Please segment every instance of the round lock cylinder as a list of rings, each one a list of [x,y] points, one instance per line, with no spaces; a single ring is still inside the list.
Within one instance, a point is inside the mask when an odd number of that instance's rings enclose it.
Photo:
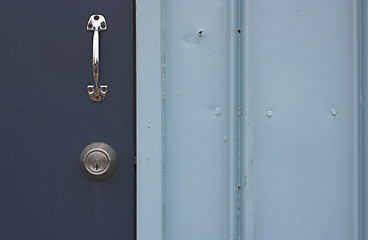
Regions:
[[[109,145],[105,143],[101,142],[97,142],[90,144],[84,148],[80,156],[80,166],[84,174],[89,178],[97,181],[104,180],[112,176],[115,171],[117,167],[117,157],[116,153],[113,148]]]

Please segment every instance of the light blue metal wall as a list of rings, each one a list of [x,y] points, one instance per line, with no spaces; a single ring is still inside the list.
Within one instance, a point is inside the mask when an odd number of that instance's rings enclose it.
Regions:
[[[252,143],[250,148],[242,148],[245,160],[243,177],[251,181],[249,195],[242,200],[251,199],[253,205],[242,211],[243,217],[252,212],[253,218],[249,220],[247,229],[243,229],[243,236],[254,237],[258,239],[300,239],[359,239],[360,217],[360,143],[360,57],[359,10],[358,1],[346,0],[288,0],[284,1],[263,0],[259,1],[249,1],[243,21],[246,31],[243,40],[243,76],[244,88],[243,102],[247,107],[248,119],[242,124],[244,138]]]
[[[173,0],[159,1],[137,0],[137,132],[138,136],[137,149],[137,231],[139,240],[204,239],[218,240],[239,239],[278,240],[341,239],[358,240],[363,239],[363,196],[362,167],[367,168],[363,163],[365,128],[366,111],[361,106],[362,92],[365,82],[366,48],[365,16],[361,10],[367,8],[365,1],[351,0],[287,0],[283,1],[265,0],[221,0],[185,1]]]
[[[362,1],[361,13],[362,17],[362,21],[361,28],[362,36],[361,43],[362,49],[361,53],[362,61],[361,67],[362,75],[362,107],[362,131],[363,135],[362,142],[362,150],[363,154],[362,161],[362,171],[363,178],[362,187],[363,185],[362,211],[363,219],[362,223],[363,237],[362,239],[367,240],[368,238],[368,227],[366,227],[368,220],[368,210],[367,206],[368,194],[368,166],[367,162],[368,156],[368,148],[366,144],[368,140],[368,130],[367,126],[368,120],[368,114],[367,107],[368,101],[367,97],[368,91],[368,70],[368,63],[367,59],[368,55],[368,33],[367,29],[368,25],[368,15],[367,17],[368,10],[368,6],[367,1]]]
[[[162,6],[160,1],[155,1],[137,0],[136,21],[137,32],[136,37],[137,45],[136,49],[137,59],[137,81],[136,85],[137,91],[137,157],[136,161],[137,177],[137,239],[142,240],[148,239],[155,240],[159,240],[163,239],[163,196],[162,188],[163,156],[163,148],[162,144],[163,136],[163,118],[161,85],[162,79],[162,23],[161,16]]]
[[[164,156],[164,194],[165,224],[164,230],[166,239],[186,240],[191,239],[228,239],[229,206],[229,164],[227,154],[227,117],[228,113],[227,102],[227,83],[228,79],[227,62],[227,37],[230,32],[227,25],[227,6],[224,0],[201,1],[193,0],[180,1],[166,1],[165,8],[165,51],[165,74],[163,86],[164,96],[164,129],[165,133]],[[203,34],[198,33],[202,28]]]

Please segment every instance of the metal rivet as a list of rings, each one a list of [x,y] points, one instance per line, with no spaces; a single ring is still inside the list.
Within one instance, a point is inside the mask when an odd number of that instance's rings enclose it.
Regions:
[[[338,114],[338,110],[336,108],[332,108],[331,111],[332,116],[336,116]]]
[[[106,87],[102,87],[101,90],[102,92],[106,92],[107,90],[107,88]]]
[[[88,26],[89,30],[90,29],[93,27],[92,23],[89,23]]]
[[[94,17],[95,20],[98,20],[99,18],[98,14],[97,16],[96,14]]]
[[[243,110],[242,112],[242,108],[238,108],[237,111],[238,109],[238,116],[242,116]]]
[[[93,98],[97,101],[101,100],[100,99],[100,96],[96,96]]]
[[[88,87],[88,92],[92,93],[93,92],[93,88],[92,87]]]
[[[101,28],[106,28],[106,23],[104,22],[101,23]]]
[[[204,32],[203,29],[199,29],[201,30],[198,30],[198,34],[200,37],[203,36]]]
[[[220,116],[222,113],[222,109],[218,107],[217,107],[214,109],[214,113],[216,116]]]
[[[273,113],[272,111],[268,111],[267,114],[268,117],[272,117]]]

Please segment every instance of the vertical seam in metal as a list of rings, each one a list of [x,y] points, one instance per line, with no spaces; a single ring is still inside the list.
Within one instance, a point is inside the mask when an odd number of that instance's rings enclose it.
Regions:
[[[162,141],[161,148],[162,155],[161,178],[161,187],[162,209],[162,225],[161,223],[162,229],[162,240],[166,239],[165,238],[165,187],[164,189],[165,183],[165,128],[165,95],[166,97],[165,90],[165,62],[166,64],[165,57],[165,8],[166,10],[165,0],[161,0],[161,110],[162,108],[161,117],[161,143]]]
[[[355,81],[354,92],[355,100],[357,104],[353,104],[356,106],[355,113],[356,118],[355,123],[356,124],[355,128],[356,143],[354,144],[355,148],[355,154],[356,164],[355,168],[356,180],[356,195],[357,197],[355,211],[357,220],[355,228],[356,228],[356,238],[362,240],[363,238],[363,227],[362,229],[363,216],[362,211],[363,213],[363,195],[362,182],[363,176],[362,167],[363,147],[362,120],[363,122],[362,113],[362,86],[363,88],[362,81],[362,38],[362,5],[361,0],[355,0],[354,3],[354,17],[355,15],[354,24],[354,56],[355,60],[354,67],[354,77]]]
[[[240,90],[239,86],[240,82],[239,65],[239,57],[240,55],[239,50],[241,29],[240,31],[239,4],[240,0],[232,0],[228,6],[230,8],[228,12],[228,19],[230,22],[230,27],[228,47],[229,51],[229,80],[228,84],[229,88],[228,90],[229,112],[229,150],[230,172],[230,212],[229,216],[230,230],[230,239],[235,240],[239,240],[240,234],[239,235],[240,227],[240,196],[241,188],[239,171],[240,171],[240,117],[239,113],[240,105]]]

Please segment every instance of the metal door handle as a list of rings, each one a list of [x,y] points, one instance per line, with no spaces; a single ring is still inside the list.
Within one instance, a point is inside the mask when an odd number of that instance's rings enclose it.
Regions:
[[[107,85],[98,85],[99,77],[99,32],[102,31],[106,31],[107,27],[107,25],[104,16],[96,14],[91,16],[88,22],[87,26],[87,30],[89,31],[93,31],[94,32],[93,37],[93,51],[92,64],[94,83],[93,85],[88,85],[87,88],[88,93],[90,100],[97,102],[103,101],[106,95],[107,91]]]

